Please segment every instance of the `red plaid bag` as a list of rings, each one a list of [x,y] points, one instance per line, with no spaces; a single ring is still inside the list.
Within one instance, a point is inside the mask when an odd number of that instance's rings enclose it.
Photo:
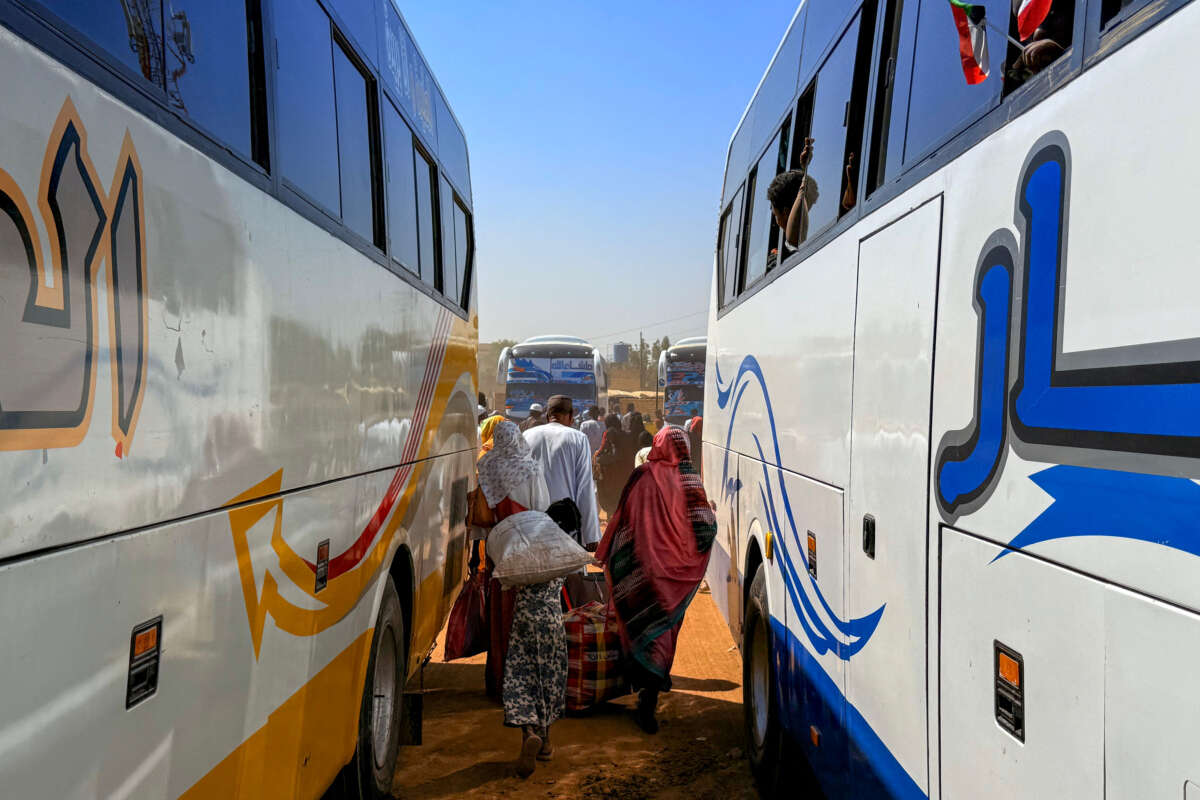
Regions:
[[[611,699],[628,693],[629,689],[623,668],[620,634],[615,612],[611,605],[605,606],[593,601],[573,609],[564,615],[568,653],[568,668],[566,706],[568,711],[583,711]]]

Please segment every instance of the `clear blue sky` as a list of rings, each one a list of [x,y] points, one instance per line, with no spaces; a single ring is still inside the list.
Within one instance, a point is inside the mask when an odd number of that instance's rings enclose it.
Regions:
[[[608,2],[402,2],[405,17],[465,130],[470,151],[478,248],[480,337],[482,341],[554,333],[581,335],[605,346],[619,339],[636,342],[639,328],[650,338],[704,333],[704,314],[667,324],[663,321],[707,310],[725,154],[731,134],[796,9],[799,0]]]

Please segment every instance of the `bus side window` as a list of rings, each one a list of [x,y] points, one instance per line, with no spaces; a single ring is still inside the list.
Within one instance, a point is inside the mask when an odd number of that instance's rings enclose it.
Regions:
[[[474,252],[473,221],[471,215],[466,209],[456,194],[453,207],[457,282],[454,302],[465,310],[469,308],[471,279],[474,266]]]
[[[743,288],[750,286],[766,273],[768,267],[770,234],[774,223],[770,206],[767,197],[767,190],[777,171],[780,137],[777,133],[758,161],[754,173],[755,178],[753,192],[747,194],[746,222],[743,236],[746,240]]]
[[[903,79],[909,72],[912,47],[911,36],[918,0],[886,0],[877,70],[878,75],[872,121],[866,191],[868,195],[899,173],[904,137],[905,88],[908,83]]]
[[[738,222],[739,232],[737,247],[738,253],[738,261],[737,270],[738,276],[736,290],[738,294],[745,290],[753,280],[747,273],[747,266],[749,233],[755,200],[757,179],[757,168],[750,172],[745,184],[745,191],[740,218]]]
[[[990,77],[977,84],[968,84],[964,77],[954,18],[944,0],[921,0],[917,22],[903,162],[906,166],[923,159],[949,138],[999,102],[1002,81],[995,79],[1002,77],[1005,48],[989,28],[988,34],[990,59],[988,65]],[[1010,0],[981,0],[975,4],[984,6],[986,19],[993,22],[1007,20],[1012,12]]]
[[[860,17],[856,17],[820,69],[816,77],[810,133],[812,157],[807,169],[806,181],[809,187],[810,204],[806,238],[812,238],[833,224],[843,212],[842,198],[848,157],[858,149],[857,143],[847,144],[847,130],[851,117],[851,98],[854,81]],[[798,139],[795,146],[803,150],[804,140]]]
[[[1051,6],[1047,15],[1034,31],[1027,31],[1027,37],[1021,39],[1017,17],[1010,14],[1009,37],[1005,62],[1004,91],[1006,96],[1056,61],[1070,48],[1073,37],[1075,2],[1071,0],[1060,0]],[[1021,40],[1024,50],[1016,46],[1011,40]]]
[[[442,282],[436,249],[437,201],[437,182],[438,178],[436,166],[420,147],[415,146],[415,167],[416,175],[418,231],[420,275],[423,282],[437,290],[442,291]]]
[[[333,46],[337,120],[337,134],[342,220],[351,230],[381,249],[383,245],[382,220],[378,210],[381,205],[379,181],[378,126],[377,94],[374,83],[338,38]]]
[[[284,178],[310,200],[340,218],[341,212],[338,166],[338,151],[331,29],[328,18],[315,0],[293,0],[287,14],[278,15],[275,20],[278,60],[276,115],[277,120],[280,169]]]
[[[170,105],[186,114],[200,126],[229,148],[267,168],[266,109],[260,2],[256,0],[171,0],[164,21],[165,35],[167,96]]]
[[[440,210],[439,214],[440,222],[443,286],[442,290],[445,296],[456,304],[460,302],[462,276],[458,272],[458,260],[457,255],[454,214],[455,205],[454,191],[444,176],[440,178],[439,191]]]
[[[722,215],[719,228],[718,247],[718,273],[720,288],[719,306],[723,307],[731,303],[736,296],[737,286],[737,271],[739,234],[742,215],[742,205],[743,189],[739,187],[732,200]]]
[[[416,177],[414,161],[413,134],[391,102],[384,102],[385,123],[384,132],[387,161],[387,205],[389,248],[392,259],[403,267],[419,275],[420,265]]]
[[[80,32],[132,72],[160,88],[164,87],[164,57],[162,47],[162,21],[163,3],[159,0],[147,0],[128,9],[123,9],[122,4],[115,1],[41,0],[40,4]]]

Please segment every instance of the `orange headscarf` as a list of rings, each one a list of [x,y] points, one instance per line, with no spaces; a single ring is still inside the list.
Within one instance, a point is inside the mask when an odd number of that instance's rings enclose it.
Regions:
[[[504,415],[496,414],[485,419],[480,425],[479,430],[481,442],[481,447],[477,459],[481,457],[492,449],[493,443],[493,436],[495,428],[499,423],[505,420]]]

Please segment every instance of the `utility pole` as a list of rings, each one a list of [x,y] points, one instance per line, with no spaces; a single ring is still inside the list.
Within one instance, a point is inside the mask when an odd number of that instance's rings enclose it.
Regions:
[[[646,353],[646,344],[643,333],[639,332],[639,359],[638,363],[639,369],[639,389],[644,391],[644,384]]]

